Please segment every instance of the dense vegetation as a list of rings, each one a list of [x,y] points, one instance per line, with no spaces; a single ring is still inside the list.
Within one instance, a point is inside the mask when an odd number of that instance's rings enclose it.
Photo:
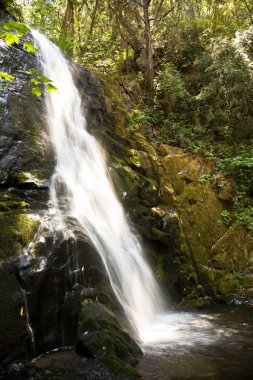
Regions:
[[[129,114],[129,134],[134,130],[141,130],[146,136],[160,144],[165,143],[183,148],[204,155],[214,163],[213,174],[202,175],[200,181],[212,181],[214,186],[220,186],[219,178],[223,175],[232,177],[235,185],[233,203],[223,215],[225,221],[228,225],[236,218],[240,220],[250,229],[253,224],[252,214],[253,208],[253,147],[252,142],[253,118],[252,90],[253,86],[253,5],[251,0],[80,0],[63,0],[49,1],[45,0],[13,1],[0,1],[1,7],[7,9],[21,20],[32,27],[38,28],[63,49],[71,58],[103,76],[108,75],[117,81],[134,82],[140,87],[140,96],[133,100]],[[121,101],[120,96],[115,96],[117,101]]]

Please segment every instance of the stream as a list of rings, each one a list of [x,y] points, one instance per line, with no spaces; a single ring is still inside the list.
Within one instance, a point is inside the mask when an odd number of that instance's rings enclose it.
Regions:
[[[144,356],[138,366],[138,370],[144,380],[200,380],[204,379],[217,380],[249,380],[253,379],[253,306],[216,306],[209,309],[193,313],[174,313],[168,317],[171,321],[170,329],[171,331],[171,340],[168,342],[143,346]]]

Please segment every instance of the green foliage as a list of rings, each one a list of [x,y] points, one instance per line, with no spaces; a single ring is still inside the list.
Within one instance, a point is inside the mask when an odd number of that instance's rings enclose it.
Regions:
[[[38,96],[36,97],[40,97],[42,93],[41,88],[37,87],[33,87],[32,90],[32,94]]]
[[[161,123],[164,118],[164,114],[162,110],[156,109],[155,108],[154,104],[148,104],[148,103],[142,108],[136,108],[132,110],[129,116],[129,130],[131,131],[135,131],[140,130],[145,131],[145,134],[150,135],[152,135],[154,127],[155,128],[159,128],[159,127]]]
[[[29,29],[25,24],[18,22],[15,21],[11,19],[1,25],[3,26],[3,27],[6,31],[10,31],[15,30],[17,35],[20,37],[26,36],[29,31]]]
[[[14,80],[14,76],[11,75],[7,73],[0,72],[0,84],[2,80],[5,80],[11,82]],[[1,84],[0,87],[0,91],[4,90],[4,88]]]
[[[156,84],[156,94],[158,99],[163,99],[170,108],[178,108],[183,109],[187,106],[190,101],[190,96],[186,88],[182,77],[174,65],[169,63],[165,63],[158,72],[155,80]]]
[[[11,45],[16,43],[17,44],[19,43],[19,39],[17,35],[14,33],[9,32],[5,32],[0,35],[0,38],[4,39],[4,41],[5,41],[7,45]]]
[[[22,7],[19,0],[19,2],[18,2],[14,0],[2,0],[0,1],[1,9],[8,12],[12,15],[15,16],[20,19],[22,19]]]
[[[37,47],[36,49],[35,46],[33,44],[27,41],[23,44],[23,47],[29,52],[30,52],[34,53],[38,51]]]
[[[252,132],[250,127],[253,121],[253,105],[251,95],[253,88],[253,79],[251,66],[240,51],[231,43],[227,41],[218,41],[210,48],[210,52],[203,55],[209,55],[208,60],[201,56],[195,63],[197,71],[204,70],[204,74],[201,79],[203,84],[198,95],[196,97],[198,110],[201,114],[201,122],[205,125],[205,129],[216,138],[221,138],[225,140],[230,140],[234,138],[242,139],[249,136]],[[205,59],[207,65],[204,69],[203,58]]]
[[[6,31],[0,34],[0,38],[4,39],[7,45],[19,44],[20,40],[19,37],[23,37],[27,35],[30,29],[24,24],[11,19],[6,22],[2,23],[0,27]],[[25,41],[23,44],[23,48],[27,50],[30,54],[31,51],[33,53],[38,51],[32,43]],[[12,81],[14,80],[14,76],[4,73],[0,72],[0,80],[5,79],[3,80]],[[32,94],[37,96],[41,96],[41,89],[37,87],[32,89]],[[49,90],[52,91],[52,88],[51,81],[48,79],[46,86],[49,84],[51,86]],[[38,81],[34,79],[32,83],[39,82],[36,84],[43,81]],[[1,86],[0,86],[0,91],[5,89]],[[9,32],[14,31],[15,32]]]
[[[20,40],[20,37],[22,37],[26,36],[29,32],[29,28],[24,24],[11,19],[5,22],[4,22],[0,25],[0,29],[4,30],[5,31],[0,34],[0,38],[1,38],[5,41],[7,45],[18,44],[19,44]],[[37,50],[32,43],[28,42],[24,42],[23,47],[29,52],[36,52]]]
[[[0,80],[4,79],[5,80],[11,82],[14,80],[14,76],[11,75],[7,73],[0,72]]]
[[[206,174],[202,174],[198,179],[198,182],[202,184],[205,183],[212,177],[210,173],[204,173]]]
[[[253,200],[246,191],[238,190],[235,197],[235,206],[236,216],[239,221],[243,223],[245,227],[249,229],[253,229]]]
[[[225,224],[225,225],[230,226],[232,221],[231,213],[227,210],[224,210],[221,214],[223,220]]]
[[[53,84],[53,81],[47,77],[43,75],[42,75],[40,71],[35,69],[31,69],[27,71],[24,72],[27,74],[32,76],[30,80],[31,83],[36,85],[36,86],[40,85],[40,87],[32,87],[32,94],[38,96],[39,98],[42,94],[42,86],[45,86],[45,89],[50,92],[58,91],[57,90],[57,86],[56,88]]]

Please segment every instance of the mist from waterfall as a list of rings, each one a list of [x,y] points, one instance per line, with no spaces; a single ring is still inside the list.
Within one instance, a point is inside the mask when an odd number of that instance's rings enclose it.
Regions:
[[[44,75],[52,80],[58,91],[52,93],[46,92],[46,98],[47,118],[51,137],[55,152],[56,164],[51,183],[51,199],[54,210],[62,218],[63,222],[68,218],[74,219],[85,235],[87,235],[101,256],[109,277],[111,285],[130,322],[137,333],[141,341],[145,341],[155,323],[166,310],[166,305],[160,289],[148,264],[139,241],[128,222],[121,204],[116,195],[108,173],[105,157],[102,149],[93,136],[88,133],[80,95],[72,77],[68,62],[59,49],[44,36],[33,30],[33,36],[40,48],[41,60]],[[58,197],[59,187],[64,194]]]

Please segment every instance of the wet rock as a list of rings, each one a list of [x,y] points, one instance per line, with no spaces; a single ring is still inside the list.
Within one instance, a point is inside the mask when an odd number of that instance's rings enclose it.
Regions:
[[[28,338],[28,333],[26,329],[26,323],[24,319],[19,313],[24,302],[23,296],[18,282],[14,274],[5,269],[0,268],[0,284],[1,288],[0,299],[1,306],[0,311],[0,361],[11,354],[14,350],[18,350],[19,354],[26,354],[26,342]]]
[[[79,351],[82,346],[87,348],[95,357],[108,365],[114,373],[124,372],[135,377],[136,373],[132,366],[136,364],[141,354],[141,350],[132,338],[125,332],[121,328],[114,314],[104,306],[99,303],[96,303],[87,301],[82,303],[78,327],[77,346],[76,350]]]
[[[13,363],[9,365],[7,371],[8,374],[17,376],[17,377],[21,375],[25,370],[25,366],[21,363]]]

